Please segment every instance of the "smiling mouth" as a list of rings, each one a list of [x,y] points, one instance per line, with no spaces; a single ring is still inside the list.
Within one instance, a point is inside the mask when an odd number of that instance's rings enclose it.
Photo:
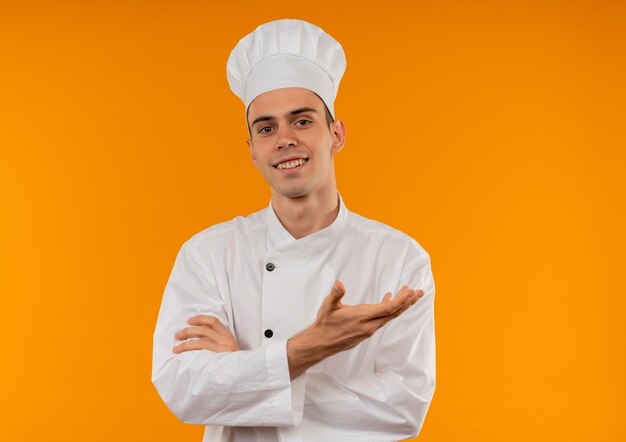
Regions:
[[[285,169],[293,169],[301,166],[305,164],[308,160],[306,159],[298,159],[296,160],[288,161],[281,163],[280,163],[276,166],[275,167],[282,170]]]

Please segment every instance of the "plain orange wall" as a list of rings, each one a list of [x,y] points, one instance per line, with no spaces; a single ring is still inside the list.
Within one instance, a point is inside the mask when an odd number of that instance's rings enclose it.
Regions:
[[[344,45],[349,63],[336,103],[337,115],[346,121],[349,141],[336,160],[340,189],[349,209],[401,229],[416,238],[431,255],[436,285],[438,388],[419,441],[626,441],[625,263],[626,189],[625,83],[626,7],[624,1],[387,1],[383,2],[37,1],[7,1],[0,3],[0,190],[2,198],[0,332],[1,340],[0,441],[201,441],[202,428],[181,424],[162,404],[150,382],[152,333],[165,284],[181,243],[206,226],[266,207],[270,192],[247,156],[243,106],[228,88],[224,65],[234,43],[261,23],[278,18],[301,18],[320,25]]]

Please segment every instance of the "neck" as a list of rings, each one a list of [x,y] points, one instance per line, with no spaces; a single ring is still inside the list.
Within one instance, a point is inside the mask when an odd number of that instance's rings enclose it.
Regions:
[[[336,219],[339,211],[339,202],[336,184],[326,189],[322,189],[318,192],[300,197],[287,197],[272,190],[272,206],[281,223],[292,236],[297,239],[310,235],[327,227]]]

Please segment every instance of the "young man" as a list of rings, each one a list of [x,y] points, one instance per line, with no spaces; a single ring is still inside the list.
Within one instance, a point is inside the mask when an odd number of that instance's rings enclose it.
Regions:
[[[342,47],[320,28],[298,20],[279,20],[262,25],[236,45],[228,61],[228,78],[232,89],[246,104],[250,157],[272,189],[269,208],[216,225],[193,236],[182,246],[166,287],[154,337],[153,383],[167,406],[184,422],[206,425],[204,441],[266,442],[273,441],[394,441],[415,436],[421,428],[433,394],[435,382],[435,355],[433,307],[434,287],[428,254],[413,239],[394,229],[348,211],[337,191],[333,158],[343,147],[346,133],[343,121],[334,119],[334,99],[346,65]]]

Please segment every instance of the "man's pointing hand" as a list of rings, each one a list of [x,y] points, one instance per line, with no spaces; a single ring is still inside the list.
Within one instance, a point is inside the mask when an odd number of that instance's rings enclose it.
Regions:
[[[314,323],[302,332],[289,339],[287,343],[287,352],[291,378],[294,379],[311,366],[332,355],[352,348],[364,340],[372,336],[376,331],[389,322],[400,315],[419,300],[423,295],[423,291],[411,289],[404,285],[393,300],[390,292],[386,293],[380,304],[363,304],[352,306],[343,304],[341,300],[345,294],[345,288],[340,281],[335,281],[330,294],[323,301]]]

